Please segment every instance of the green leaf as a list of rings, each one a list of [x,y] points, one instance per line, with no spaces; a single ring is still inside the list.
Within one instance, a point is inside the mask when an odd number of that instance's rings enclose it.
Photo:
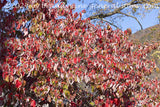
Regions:
[[[93,93],[94,91],[94,86],[91,86],[92,90]]]
[[[32,5],[29,5],[28,8],[31,9],[32,9]]]
[[[90,101],[90,105],[93,106],[96,104],[92,101],[91,103]]]
[[[66,56],[66,52],[63,52],[63,55]]]
[[[71,93],[67,90],[64,90],[64,93],[67,98],[69,98],[70,94]]]
[[[39,34],[37,35],[42,36],[43,32],[39,32]]]
[[[64,84],[63,89],[68,89],[68,87],[69,86],[65,85]]]
[[[7,42],[5,42],[5,46],[7,46]]]
[[[34,92],[37,93],[37,88],[36,89],[35,87]]]

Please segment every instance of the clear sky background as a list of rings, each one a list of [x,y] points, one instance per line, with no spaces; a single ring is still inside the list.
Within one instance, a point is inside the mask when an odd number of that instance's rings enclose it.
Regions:
[[[142,18],[142,16],[137,16],[138,19],[141,23],[144,29],[157,24],[159,23],[158,17],[157,19],[159,12],[160,14],[160,8],[157,9],[153,10],[150,12],[145,14],[145,17]],[[131,28],[133,33],[134,33],[139,30],[140,30],[140,26],[139,25],[135,19],[131,18],[124,17],[124,18],[123,22],[122,20],[119,21],[119,25],[121,25],[122,29],[122,30],[126,30],[127,28]],[[99,0],[84,0],[83,4],[82,2],[83,0],[79,2],[78,0],[69,0],[68,3],[69,4],[71,4],[75,3],[78,8],[77,7],[75,11],[79,12],[83,10],[84,9],[86,9],[86,11],[90,11],[86,8],[89,4],[90,3],[91,3],[95,1],[99,1],[98,4],[99,2],[101,6],[105,5],[107,3]],[[84,18],[86,16],[88,16],[84,14]]]

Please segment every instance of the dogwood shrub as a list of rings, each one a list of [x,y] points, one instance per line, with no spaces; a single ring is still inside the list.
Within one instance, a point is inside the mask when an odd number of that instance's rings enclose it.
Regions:
[[[1,106],[21,106],[25,107],[30,106],[32,107],[45,105],[52,106],[66,106],[77,107],[100,106],[104,107],[115,106],[158,106],[160,101],[160,81],[156,79],[152,80],[148,77],[155,68],[155,64],[146,58],[148,53],[157,48],[160,45],[158,43],[143,45],[137,45],[128,40],[127,34],[120,30],[113,30],[108,24],[106,28],[102,28],[91,23],[90,19],[82,19],[82,14],[86,12],[84,9],[81,13],[73,12],[75,8],[75,4],[67,6],[62,2],[54,0],[47,1],[45,0],[40,1],[38,0],[31,1],[19,1],[19,6],[13,8],[9,14],[10,16],[4,16],[1,23],[5,23],[1,29],[1,33],[0,37],[1,43],[0,52],[1,50],[0,59],[1,80],[0,85],[0,102]],[[24,6],[25,11],[17,12]],[[56,4],[59,4],[58,7],[52,7]],[[11,16],[12,20],[10,20]]]

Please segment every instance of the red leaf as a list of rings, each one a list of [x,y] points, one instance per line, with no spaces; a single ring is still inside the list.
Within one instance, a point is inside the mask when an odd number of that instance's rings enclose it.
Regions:
[[[103,85],[104,90],[106,90],[106,84]]]
[[[47,66],[48,69],[52,68],[51,67],[51,63],[48,63]]]
[[[83,11],[82,9],[82,13],[86,13],[86,12],[85,8]]]
[[[78,63],[80,63],[80,58],[78,58]]]
[[[23,2],[23,5],[25,5],[25,0],[21,1]]]
[[[55,3],[58,3],[58,0],[55,0]]]
[[[75,34],[75,36],[78,36],[78,31],[76,31]]]
[[[141,87],[143,87],[143,84],[141,84]]]
[[[77,58],[74,58],[73,62],[76,64],[77,62]]]
[[[21,25],[22,24],[18,24],[17,27],[18,31],[20,29]]]
[[[110,100],[110,104],[113,104],[113,100]]]
[[[120,75],[120,79],[123,79],[123,75],[121,73]]]
[[[77,107],[76,102],[75,104],[72,100],[71,102],[71,107]]]
[[[106,101],[105,106],[106,107],[110,107],[110,103],[109,105],[108,101]]]
[[[36,107],[36,103],[35,100],[32,100],[31,103],[31,107]]]
[[[160,103],[159,103],[155,106],[158,107],[160,106]]]
[[[17,78],[16,82],[15,86],[16,84],[16,88],[22,87],[21,86],[22,84]]]
[[[114,98],[114,105],[115,103],[117,107],[119,103],[119,100],[116,98]]]
[[[74,18],[77,18],[78,14],[77,11],[74,15]]]
[[[21,96],[18,94],[13,95],[19,98]]]
[[[124,34],[127,35],[127,30],[126,31],[125,29]]]
[[[104,74],[106,74],[106,69],[104,67]]]
[[[64,73],[64,70],[63,69],[59,70],[62,72],[60,73]]]
[[[13,10],[15,13],[17,11],[16,7],[14,7]]]

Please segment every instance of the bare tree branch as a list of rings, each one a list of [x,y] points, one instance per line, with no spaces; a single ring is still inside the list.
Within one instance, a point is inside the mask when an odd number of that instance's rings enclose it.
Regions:
[[[120,14],[130,17],[134,18],[138,23],[140,25],[141,29],[142,31],[143,29],[143,27],[139,20],[135,17],[131,15],[121,12],[119,12]]]
[[[118,29],[121,29],[119,27],[112,23],[106,20],[102,19],[102,21],[106,22]]]
[[[99,18],[103,18],[111,16],[118,13],[125,8],[132,5],[145,3],[145,2],[137,0],[133,0],[130,2],[125,4],[111,12],[104,14],[103,13],[96,15],[88,17],[91,19],[89,20],[91,20]]]

